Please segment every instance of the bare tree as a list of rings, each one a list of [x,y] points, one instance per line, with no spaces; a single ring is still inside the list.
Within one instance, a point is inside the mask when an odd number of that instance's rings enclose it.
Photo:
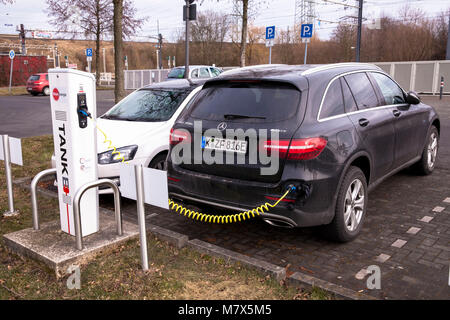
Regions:
[[[85,36],[94,38],[96,42],[95,57],[95,64],[97,84],[99,83],[100,75],[100,43],[103,37],[112,33],[113,25],[113,0],[46,0],[48,16],[52,18],[51,22],[57,26],[58,31],[69,32],[77,32],[81,31]],[[142,25],[146,18],[139,19],[135,18],[136,10],[130,0],[125,0],[123,12],[123,34],[127,37],[135,33]]]
[[[199,46],[199,50],[194,51],[199,53],[200,57],[199,57],[203,64],[211,64],[215,63],[218,64],[222,63],[223,51],[223,45],[229,32],[230,20],[228,15],[219,13],[212,11],[208,11],[198,14],[197,19],[191,26],[191,41],[193,42],[193,46]]]

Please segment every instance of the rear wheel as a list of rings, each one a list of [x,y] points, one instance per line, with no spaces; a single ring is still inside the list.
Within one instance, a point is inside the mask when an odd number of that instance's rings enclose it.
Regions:
[[[43,95],[48,96],[50,94],[50,90],[49,87],[44,87],[43,92],[42,90],[43,94]]]
[[[157,156],[153,158],[148,167],[151,168],[166,171],[167,169],[166,161],[167,155],[167,153],[161,153],[163,154],[158,154]]]
[[[424,175],[428,175],[432,173],[434,169],[438,150],[439,146],[439,134],[437,128],[434,126],[432,126],[429,131],[427,142],[423,150],[421,159],[414,166],[417,172]]]
[[[335,211],[335,215],[333,221],[325,227],[326,236],[335,241],[346,242],[353,240],[359,234],[365,219],[368,195],[367,197],[367,183],[364,173],[357,167],[351,166],[347,172],[339,188]]]

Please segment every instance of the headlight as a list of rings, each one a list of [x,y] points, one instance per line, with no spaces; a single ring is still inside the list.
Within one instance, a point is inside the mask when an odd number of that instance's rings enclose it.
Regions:
[[[137,151],[138,147],[137,145],[131,145],[129,146],[123,147],[116,149],[116,153],[115,151],[113,155],[113,150],[111,150],[101,153],[98,154],[98,163],[101,164],[107,164],[121,162],[123,157],[125,161],[128,161],[133,159]]]

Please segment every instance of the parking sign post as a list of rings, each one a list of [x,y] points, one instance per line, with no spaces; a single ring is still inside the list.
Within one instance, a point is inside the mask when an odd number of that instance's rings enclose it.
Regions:
[[[91,73],[91,68],[92,56],[93,52],[92,48],[87,48],[86,50],[86,54],[88,65],[88,72]]]
[[[307,61],[307,50],[308,44],[312,36],[313,28],[313,24],[302,24],[301,27],[301,36],[302,42],[306,43],[305,44],[305,48],[304,63],[305,65]]]
[[[10,70],[9,88],[9,94],[11,94],[12,79],[13,67],[13,63],[15,55],[15,54],[14,50],[10,50],[9,53],[9,57],[11,61]]]
[[[274,37],[275,37],[275,26],[268,26],[270,27],[266,27],[266,46],[270,47],[269,48],[269,64],[271,64],[272,49]]]

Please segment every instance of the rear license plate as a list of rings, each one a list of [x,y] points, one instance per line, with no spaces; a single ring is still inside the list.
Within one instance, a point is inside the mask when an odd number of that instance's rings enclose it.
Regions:
[[[203,136],[202,139],[202,145],[201,145],[203,149],[210,149],[245,154],[247,147],[247,141],[230,139],[226,139],[214,137],[207,137]]]

